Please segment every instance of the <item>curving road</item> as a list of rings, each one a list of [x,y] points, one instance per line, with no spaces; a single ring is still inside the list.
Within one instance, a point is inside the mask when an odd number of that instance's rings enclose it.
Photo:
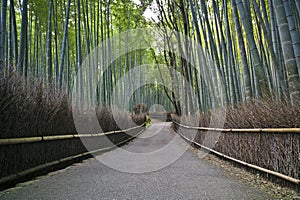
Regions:
[[[105,153],[95,158],[76,164],[65,169],[52,173],[29,182],[20,184],[16,187],[0,193],[0,199],[96,199],[94,200],[103,199],[272,199],[265,194],[254,189],[250,186],[240,182],[220,169],[198,158],[198,156],[191,151],[185,149],[187,145],[170,129],[170,123],[157,123],[152,125],[136,139],[122,147],[123,151],[116,150]],[[110,163],[108,158],[120,159],[117,162]],[[162,149],[169,149],[170,154],[166,154]],[[127,153],[134,156],[123,157]],[[173,146],[170,146],[170,141],[174,141]],[[106,165],[102,164],[99,160],[103,160]],[[176,159],[181,153],[184,152],[182,156]],[[130,171],[136,173],[129,173],[125,171]],[[182,151],[177,152],[179,147]],[[113,168],[106,166],[111,165]]]

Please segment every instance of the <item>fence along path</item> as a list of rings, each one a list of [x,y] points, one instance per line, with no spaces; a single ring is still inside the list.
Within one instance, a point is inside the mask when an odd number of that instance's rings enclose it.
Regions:
[[[189,126],[181,124],[173,120],[173,122],[177,125],[186,129],[191,129],[203,131],[221,132],[226,133],[276,133],[284,133],[295,134],[300,135],[300,128],[268,128],[246,129],[227,129],[217,128],[197,127]],[[192,143],[221,157],[248,167],[280,178],[295,184],[299,185],[300,181],[300,180],[286,175],[281,173],[276,172],[262,167],[251,164],[235,158],[229,156],[210,148],[203,145],[190,139],[183,134],[178,131],[179,135],[187,141]]]
[[[74,155],[66,157],[43,164],[38,165],[34,167],[0,178],[0,188],[5,188],[5,184],[13,182],[17,182],[21,178],[37,172],[39,171],[46,170],[51,167],[70,161],[84,157],[92,154],[104,152],[110,150],[131,140],[141,134],[144,129],[141,130],[134,135],[123,140],[119,142],[113,146],[106,147],[90,151],[84,152]],[[145,126],[145,122],[144,124],[138,126],[129,128],[124,130],[113,131],[101,133],[91,134],[71,134],[67,135],[45,136],[36,137],[16,138],[10,138],[0,139],[0,146],[17,145],[27,144],[32,143],[36,143],[52,141],[59,141],[71,139],[89,138],[96,137],[100,137],[112,135],[117,134],[125,133]]]
[[[193,151],[187,150],[188,146],[170,127],[171,123],[163,122],[153,124],[134,140],[126,145],[122,146],[125,151],[138,153],[154,152],[164,147],[169,144],[171,140],[176,139],[176,147],[185,150],[184,154],[173,162],[163,168],[154,170],[147,173],[126,173],[107,166],[95,159],[91,159],[50,176],[46,176],[36,181],[32,181],[6,193],[0,194],[0,199],[17,199],[21,198],[32,199],[71,199],[272,199],[265,193],[260,191],[245,183],[239,181],[219,168],[198,157]],[[115,154],[119,155],[120,151],[114,150],[98,156],[111,156]],[[127,157],[120,157],[119,165],[123,167],[124,163],[129,162]],[[144,167],[157,164],[149,158]],[[157,162],[164,162],[166,156],[161,156]],[[135,163],[127,163],[131,166]]]

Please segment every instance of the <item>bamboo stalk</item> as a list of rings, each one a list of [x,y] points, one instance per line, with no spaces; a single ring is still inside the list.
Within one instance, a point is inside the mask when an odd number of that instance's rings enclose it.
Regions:
[[[72,135],[63,135],[49,136],[42,136],[43,140],[45,141],[60,140],[65,139],[69,139],[74,138],[74,137],[73,133]]]
[[[44,139],[41,137],[30,137],[26,138],[12,138],[4,139],[0,139],[0,145],[4,145],[17,144],[27,143],[38,142],[42,141]]]
[[[264,168],[248,163],[234,158],[226,155],[217,151],[200,144],[191,140],[182,134],[178,132],[181,137],[187,141],[207,150],[217,155],[232,161],[256,170],[267,173],[285,180],[295,184],[299,184],[300,182],[300,180],[274,171]]]
[[[10,138],[0,139],[0,146],[6,145],[17,144],[21,144],[38,142],[47,141],[60,140],[76,138],[87,137],[100,137],[102,136],[114,134],[127,132],[144,126],[145,124],[144,122],[142,125],[130,128],[123,130],[112,131],[103,133],[89,134],[73,134],[65,135],[47,136],[35,137],[17,138]]]
[[[189,126],[183,125],[175,121],[172,122],[184,128],[188,129],[192,129],[206,131],[221,132],[240,133],[285,133],[300,134],[300,128],[264,128],[246,129],[228,129],[216,128],[198,127]]]
[[[7,176],[1,179],[0,180],[0,185],[4,184],[5,183],[10,182],[17,179],[18,178],[17,174],[13,174],[8,176]]]

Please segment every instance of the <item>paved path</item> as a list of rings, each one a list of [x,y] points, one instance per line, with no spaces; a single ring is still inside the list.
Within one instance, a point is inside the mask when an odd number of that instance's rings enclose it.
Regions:
[[[225,172],[201,159],[188,149],[179,159],[162,169],[145,173],[128,173],[113,169],[103,164],[96,159],[90,159],[67,168],[36,179],[30,182],[20,184],[14,188],[0,193],[0,199],[96,199],[94,200],[103,199],[268,199],[268,196],[258,191],[228,175]],[[147,155],[147,152],[152,152],[163,147],[176,137],[173,131],[170,130],[170,123],[158,123],[151,126],[138,138],[123,147],[125,150],[141,154]],[[99,157],[111,156],[115,156],[117,150],[105,153]],[[177,148],[184,148],[184,141],[177,142]],[[137,165],[136,170],[150,170]],[[163,163],[167,159],[163,156],[158,159],[165,159],[160,162],[156,160],[157,163]],[[133,167],[135,163],[131,160],[127,167]],[[149,164],[150,168],[160,166]],[[120,161],[120,165],[124,165],[124,159]],[[154,160],[150,159],[148,163]]]

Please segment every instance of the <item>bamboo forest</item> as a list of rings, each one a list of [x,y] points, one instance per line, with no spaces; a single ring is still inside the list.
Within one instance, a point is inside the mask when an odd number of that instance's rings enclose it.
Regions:
[[[43,0],[18,2],[3,0],[1,6],[1,23],[0,64],[2,73],[7,74],[18,72],[32,82],[39,78],[45,87],[52,82],[55,88],[63,88],[68,92],[75,84],[74,78],[84,58],[103,41],[120,32],[136,28],[159,27],[179,32],[195,40],[205,52],[209,53],[214,63],[210,74],[215,81],[222,80],[225,85],[225,104],[234,105],[241,102],[245,102],[252,98],[267,97],[271,99],[280,99],[287,100],[294,104],[299,97],[300,45],[299,21],[300,3],[296,1],[222,1],[165,1],[73,1],[41,1]],[[137,52],[132,52],[112,64],[99,84],[105,88],[98,94],[105,104],[109,104],[112,89],[118,79],[125,73],[137,64],[154,63],[157,58],[182,74],[189,81],[199,97],[201,111],[211,107],[211,103],[200,74],[190,68],[184,59],[178,59],[164,51],[155,56],[148,49]],[[156,96],[162,96],[162,101],[169,102],[176,107],[176,95],[163,95],[163,88],[158,88]],[[190,46],[186,49],[189,56],[195,57],[199,50],[195,47]],[[142,95],[145,101],[147,94],[147,90],[143,89]],[[111,43],[110,52],[117,51]],[[192,63],[196,66],[198,61],[196,60]],[[152,94],[154,89],[148,88]]]
[[[212,152],[219,151],[221,155],[226,155],[269,170],[283,174],[285,180],[295,183],[299,190],[300,148],[299,138],[300,126],[300,0],[1,0],[0,25],[0,151],[4,153],[0,157],[0,189],[2,179],[30,168],[80,153],[85,155],[98,150],[90,137],[99,139],[99,134],[108,132],[108,139],[117,146],[141,130],[150,132],[160,119],[161,126],[168,126],[183,136],[185,140],[202,145],[206,143]],[[23,157],[17,154],[28,150],[33,157]],[[47,138],[58,142],[52,146],[46,142]],[[195,131],[194,140],[190,135],[191,129]],[[131,132],[125,136],[119,132]],[[30,141],[30,137],[42,138]],[[22,146],[23,139],[27,146]],[[19,159],[22,164],[17,165]]]

